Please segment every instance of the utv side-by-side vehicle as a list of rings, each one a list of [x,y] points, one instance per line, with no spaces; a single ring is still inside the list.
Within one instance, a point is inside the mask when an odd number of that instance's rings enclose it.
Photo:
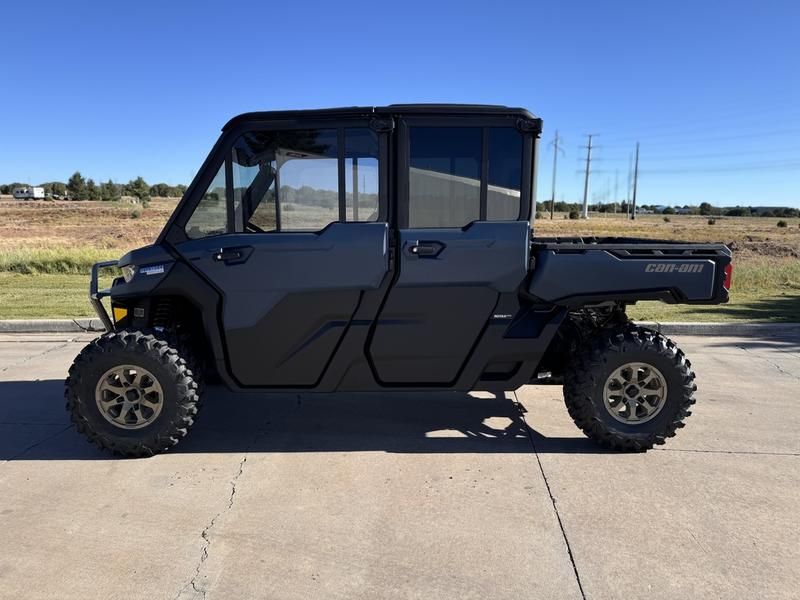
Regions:
[[[694,403],[695,378],[688,360],[672,341],[628,321],[624,307],[641,300],[696,304],[726,303],[731,275],[731,253],[725,245],[675,243],[625,238],[538,238],[531,233],[541,121],[522,108],[461,105],[392,105],[387,107],[252,113],[232,118],[154,244],[93,268],[89,297],[108,331],[81,351],[65,380],[67,405],[77,429],[101,447],[128,456],[152,455],[174,445],[187,434],[199,407],[203,378],[213,377],[233,390],[312,392],[471,390],[509,391],[538,381],[562,382],[568,412],[586,435],[610,449],[645,450],[675,434]],[[108,290],[98,290],[98,271],[113,266],[122,271]],[[111,316],[101,301],[110,296]]]

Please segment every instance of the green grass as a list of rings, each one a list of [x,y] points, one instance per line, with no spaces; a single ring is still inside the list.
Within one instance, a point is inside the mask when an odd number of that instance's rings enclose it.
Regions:
[[[25,274],[89,274],[94,263],[106,260],[119,258],[119,251],[94,248],[32,248],[28,249],[4,251],[0,253],[0,272],[7,272]]]
[[[22,252],[13,251],[0,254],[0,319],[25,318],[61,318],[94,316],[87,297],[91,264],[97,261],[115,257],[119,252],[94,249],[81,249],[45,250],[31,249]],[[730,304],[707,306],[669,305],[658,302],[643,302],[628,308],[629,315],[638,320],[679,321],[800,322],[800,260],[792,258],[753,257],[735,263]],[[109,286],[110,280],[103,279],[101,286]]]
[[[740,263],[734,262],[733,282],[729,303],[720,305],[670,305],[659,302],[642,302],[628,308],[628,314],[636,320],[661,321],[725,322],[729,321],[772,322],[800,322],[800,260],[794,259],[761,257]]]
[[[40,274],[36,275],[0,272],[0,319],[41,318],[65,318],[94,316],[88,297],[89,277],[83,274]]]

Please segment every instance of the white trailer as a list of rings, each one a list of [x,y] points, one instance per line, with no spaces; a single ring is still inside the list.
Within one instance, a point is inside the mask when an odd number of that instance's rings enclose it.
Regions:
[[[43,187],[22,187],[20,188],[15,188],[13,191],[13,197],[16,199],[45,199],[45,192]]]

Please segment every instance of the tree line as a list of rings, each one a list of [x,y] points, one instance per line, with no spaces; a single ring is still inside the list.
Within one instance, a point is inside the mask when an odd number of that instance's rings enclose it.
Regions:
[[[34,187],[43,187],[46,197],[59,198],[66,198],[72,200],[97,200],[108,201],[119,200],[122,196],[134,197],[140,200],[146,200],[152,197],[181,197],[186,190],[186,186],[181,184],[174,186],[165,183],[149,184],[140,176],[125,183],[116,183],[111,180],[105,182],[97,183],[91,178],[85,179],[77,170],[66,183],[57,181],[42,183]],[[0,185],[0,194],[12,194],[15,189],[25,187],[33,187],[28,184],[16,182]]]
[[[640,210],[646,210],[656,214],[672,215],[677,214],[684,214],[708,216],[733,216],[792,217],[800,217],[800,210],[796,208],[784,207],[754,207],[750,206],[722,207],[714,206],[707,202],[703,202],[698,205],[669,206],[641,204],[636,206]],[[589,204],[589,210],[593,212],[606,213],[626,213],[628,209],[627,202],[621,202],[599,203]],[[582,204],[556,201],[554,205],[555,212],[571,213],[575,212],[580,213],[582,209]],[[549,213],[551,204],[549,200],[537,202],[537,209],[544,213]]]

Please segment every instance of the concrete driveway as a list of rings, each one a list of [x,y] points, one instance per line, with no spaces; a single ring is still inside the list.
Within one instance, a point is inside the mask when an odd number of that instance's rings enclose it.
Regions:
[[[0,598],[224,598],[326,599],[343,598],[798,598],[800,546],[800,338],[678,338],[698,371],[698,404],[685,429],[664,447],[638,456],[601,451],[581,435],[568,418],[558,386],[527,387],[507,398],[460,395],[236,396],[211,387],[201,418],[187,439],[172,452],[149,459],[121,461],[98,452],[70,427],[63,408],[62,383],[69,363],[89,337],[0,336]]]

